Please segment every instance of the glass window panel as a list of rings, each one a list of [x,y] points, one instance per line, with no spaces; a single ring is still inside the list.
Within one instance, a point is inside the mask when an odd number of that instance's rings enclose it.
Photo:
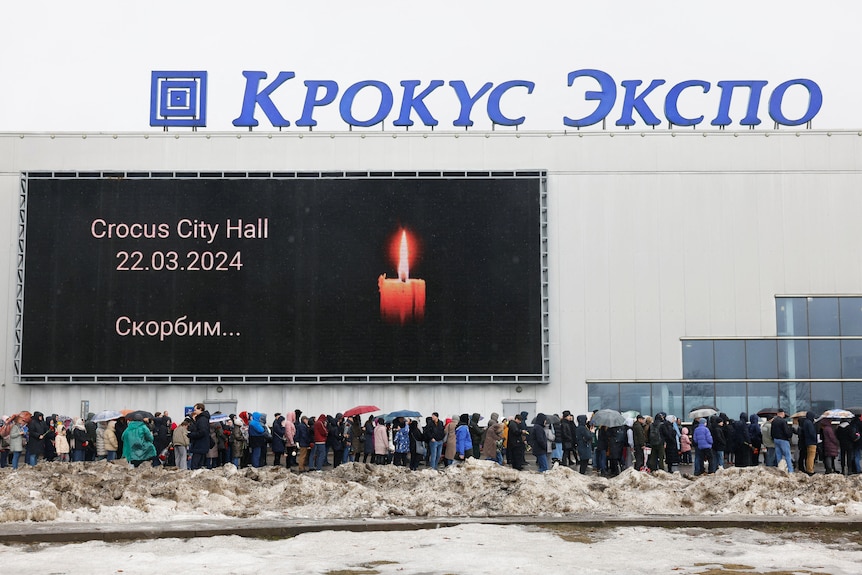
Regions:
[[[634,384],[620,384],[620,411],[624,411],[635,410],[642,414],[647,415],[651,414],[651,384],[647,383],[638,383]]]
[[[853,379],[862,378],[862,340],[843,340],[840,342],[841,348],[841,354],[842,378],[847,379]]]
[[[704,405],[711,406],[715,406],[715,384],[703,382],[687,382],[683,384],[683,411],[680,415],[684,420],[688,420],[688,415],[693,409]]]
[[[745,382],[715,382],[716,406],[720,412],[723,412],[733,419],[738,418],[740,413],[747,411],[747,405],[746,400],[747,388]]]
[[[789,416],[799,411],[807,411],[810,407],[811,403],[810,396],[810,382],[781,381],[779,384],[779,406],[785,409]]]
[[[713,340],[688,340],[682,342],[683,352],[683,377],[687,379],[713,379],[715,376],[714,363],[713,344]]]
[[[776,312],[777,334],[780,336],[808,336],[807,305],[806,298],[776,298]]]
[[[835,336],[839,335],[838,309],[838,298],[808,298],[808,311],[809,335],[816,336]]]
[[[661,411],[670,414],[678,414],[687,416],[687,412],[684,412],[682,403],[682,383],[652,383],[652,410],[649,412],[651,416]]]
[[[620,385],[617,383],[588,383],[588,409],[592,411],[602,409],[608,409],[619,410],[619,389]]]
[[[815,379],[841,379],[841,365],[840,344],[839,340],[809,340],[810,358],[810,378]]]
[[[846,297],[844,298],[839,298],[840,324],[841,335],[848,336],[858,336],[862,335],[862,298],[856,298]]]
[[[778,377],[782,379],[805,379],[810,378],[808,340],[780,340],[777,342],[778,348],[778,357],[779,373]]]
[[[746,350],[747,379],[773,379],[777,378],[777,349],[776,340],[745,340]]]
[[[715,365],[715,379],[746,379],[745,342],[742,340],[716,340],[714,343]]]
[[[811,382],[811,410],[818,416],[828,409],[839,409],[843,408],[842,392],[842,386],[841,382]]]
[[[841,408],[846,409],[853,407],[862,407],[862,382],[843,382],[843,400],[844,402]]]
[[[762,409],[779,407],[778,394],[778,382],[748,382],[748,410],[749,414],[756,413]]]

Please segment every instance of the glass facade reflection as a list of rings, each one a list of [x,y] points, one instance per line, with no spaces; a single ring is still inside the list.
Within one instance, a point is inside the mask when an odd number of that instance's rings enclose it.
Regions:
[[[652,415],[660,411],[686,418],[691,409],[704,405],[714,406],[732,418],[738,418],[740,412],[754,413],[767,408],[783,407],[790,413],[811,410],[819,414],[826,410],[862,406],[862,296],[776,297],[776,337],[752,338],[682,339],[683,377],[681,381],[588,383],[589,409],[635,410]]]

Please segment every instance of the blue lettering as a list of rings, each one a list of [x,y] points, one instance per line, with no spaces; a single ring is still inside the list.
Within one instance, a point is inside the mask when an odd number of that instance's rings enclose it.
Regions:
[[[396,126],[411,126],[415,123],[410,118],[411,110],[415,110],[419,116],[423,124],[427,126],[435,126],[439,123],[430,113],[423,100],[427,96],[437,88],[444,85],[443,80],[432,80],[427,88],[417,95],[414,95],[415,90],[422,81],[416,80],[407,80],[400,83],[404,87],[404,91],[400,114],[398,118],[392,123]]]
[[[666,80],[659,80],[657,79],[652,81],[648,87],[639,95],[636,94],[636,88],[642,84],[642,80],[625,80],[620,83],[625,89],[621,118],[615,122],[617,126],[630,126],[635,124],[632,113],[633,111],[637,111],[640,116],[647,125],[657,125],[661,123],[659,119],[652,111],[646,103],[644,99],[648,95],[656,88],[664,84]]]
[[[511,80],[503,83],[493,89],[489,95],[487,107],[488,116],[494,124],[509,126],[519,125],[523,123],[526,118],[523,116],[513,119],[504,116],[500,108],[500,101],[504,93],[510,89],[516,87],[522,87],[527,88],[527,93],[531,94],[535,86],[535,82],[516,80]]]
[[[796,79],[786,81],[775,88],[770,97],[769,104],[769,114],[773,121],[781,125],[794,126],[805,124],[811,120],[820,111],[823,101],[823,95],[821,89],[815,82],[805,79]],[[781,104],[785,93],[792,85],[800,85],[807,89],[809,96],[809,100],[807,109],[804,115],[796,120],[791,120],[785,117],[781,110]]]
[[[755,126],[760,124],[761,122],[757,115],[761,95],[763,88],[767,85],[767,81],[760,81],[753,80],[749,81],[720,81],[716,84],[722,89],[719,105],[719,109],[716,118],[712,120],[711,125],[724,126],[731,124],[732,121],[729,114],[729,110],[732,97],[733,90],[738,87],[749,88],[750,92],[746,116],[740,121],[740,125],[744,125]]]
[[[480,98],[494,86],[491,82],[486,83],[478,90],[474,96],[470,96],[469,92],[464,81],[456,80],[458,81],[450,81],[449,84],[455,91],[461,105],[460,113],[457,119],[453,123],[454,126],[461,127],[468,127],[474,124],[470,117],[472,112],[473,107],[478,100]]]
[[[678,101],[681,94],[685,89],[692,87],[700,87],[705,95],[710,89],[710,83],[698,80],[689,80],[677,84],[670,89],[665,100],[665,116],[671,124],[678,126],[694,126],[701,123],[705,119],[703,115],[693,118],[687,118],[681,115],[678,109]]]
[[[282,84],[296,75],[292,72],[280,72],[276,79],[262,91],[258,92],[258,88],[260,81],[267,78],[267,73],[255,71],[242,71],[247,80],[245,92],[240,116],[233,121],[233,125],[250,127],[258,125],[258,121],[254,118],[255,107],[258,105],[270,121],[272,125],[277,127],[290,126],[289,121],[285,120],[271,100],[270,95]]]
[[[301,118],[295,123],[298,126],[308,127],[317,125],[317,121],[312,118],[315,107],[330,105],[335,99],[338,92],[338,83],[328,80],[318,81],[304,81],[307,90]],[[324,88],[325,91],[322,97],[317,97],[320,88]]]
[[[356,83],[349,87],[345,91],[340,103],[340,113],[343,120],[350,125],[363,127],[367,127],[375,125],[383,121],[392,109],[393,101],[393,97],[392,92],[388,85],[380,81],[369,80]],[[381,94],[381,101],[377,111],[369,120],[361,121],[356,119],[352,113],[352,108],[354,100],[359,91],[367,87],[373,87],[378,89]]]
[[[599,104],[594,112],[584,118],[574,119],[564,116],[563,121],[564,125],[572,127],[585,127],[601,122],[612,110],[616,97],[616,86],[612,77],[604,71],[593,69],[583,69],[568,73],[567,86],[571,87],[576,79],[582,77],[592,78],[599,82],[601,91],[585,91],[585,100],[598,100]]]

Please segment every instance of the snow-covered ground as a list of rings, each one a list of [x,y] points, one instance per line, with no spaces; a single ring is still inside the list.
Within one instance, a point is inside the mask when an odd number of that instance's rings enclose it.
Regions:
[[[569,567],[579,573],[666,572],[712,574],[751,573],[858,573],[862,540],[834,530],[810,528],[803,532],[697,528],[698,517],[732,515],[790,517],[820,517],[831,521],[862,518],[862,480],[857,476],[787,474],[780,470],[762,467],[723,470],[697,479],[683,474],[646,474],[630,470],[613,479],[580,475],[569,468],[556,468],[547,473],[519,472],[484,461],[468,460],[465,465],[439,472],[350,463],[327,471],[298,474],[274,467],[238,469],[230,465],[218,469],[183,472],[170,468],[130,468],[123,463],[42,464],[32,468],[0,470],[0,523],[46,522],[60,530],[69,525],[231,518],[308,519],[415,517],[543,517],[679,515],[679,529],[651,527],[587,528],[468,524],[424,531],[307,533],[280,541],[225,537],[106,543],[0,545],[0,563],[6,572],[22,572],[38,565],[43,573],[151,573],[155,568],[190,572],[253,573],[278,569],[291,573],[356,574],[538,573]]]

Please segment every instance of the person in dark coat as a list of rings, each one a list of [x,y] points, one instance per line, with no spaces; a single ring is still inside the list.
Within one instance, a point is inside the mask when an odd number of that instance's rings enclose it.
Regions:
[[[592,455],[592,433],[588,425],[586,414],[577,415],[576,441],[579,463],[579,470],[580,474],[585,475],[589,466]]]
[[[810,476],[814,474],[814,463],[817,447],[817,435],[814,422],[815,416],[812,411],[807,411],[805,418],[801,421],[800,426],[799,440],[800,452],[804,449],[805,457],[805,467],[804,471]]]
[[[673,474],[673,466],[679,464],[679,450],[677,446],[677,442],[676,431],[674,425],[675,418],[671,422],[671,416],[669,416],[662,425],[660,432],[665,442],[665,460],[668,472]]]
[[[154,425],[153,431],[154,443],[157,455],[159,454],[168,447],[171,442],[171,432],[170,427],[172,423],[170,417],[164,414],[156,416],[153,421]]]
[[[474,413],[470,416],[469,427],[470,435],[473,447],[470,456],[480,460],[481,457],[481,441],[484,429],[478,425],[482,416],[478,413]]]
[[[285,424],[284,426],[285,417],[279,413],[275,413],[274,420],[272,426],[272,450],[274,458],[273,466],[281,466],[281,457],[285,452],[286,443],[285,442]]]
[[[190,470],[199,469],[203,467],[210,448],[210,415],[203,403],[196,403],[192,413],[193,423],[189,425],[188,435],[190,442],[188,450],[192,455],[190,465]]]
[[[29,432],[29,436],[26,448],[26,461],[28,465],[35,466],[40,458],[44,458],[45,454],[45,443],[54,440],[54,432],[50,430],[43,413],[39,411],[35,411],[28,426]]]
[[[749,417],[749,424],[748,428],[751,446],[751,457],[750,464],[754,466],[759,465],[760,461],[760,453],[763,451],[762,446],[763,445],[761,427],[759,421],[760,417],[756,414],[751,414]]]
[[[824,468],[826,474],[835,473],[839,473],[835,466],[835,460],[840,451],[840,445],[831,421],[828,419],[821,420],[821,429],[820,433],[822,440]]]
[[[508,434],[507,449],[510,463],[515,470],[522,470],[525,464],[525,456],[526,446],[525,442],[526,432],[521,428],[522,418],[522,414],[516,414],[508,425]]]
[[[643,415],[638,414],[632,426],[634,461],[634,469],[640,471],[644,466],[644,453],[643,449],[647,441],[644,423],[645,419]]]
[[[570,411],[564,409],[560,425],[560,439],[562,443],[563,452],[562,459],[562,465],[569,466],[574,465],[578,459],[577,454],[575,449],[576,443],[575,435],[576,431],[576,427],[573,416]]]
[[[719,468],[724,468],[724,457],[727,450],[727,442],[725,430],[727,429],[725,420],[718,415],[714,415],[709,418],[708,428],[713,440],[712,446],[713,456],[709,463],[708,472],[713,473]]]
[[[530,443],[532,451],[536,458],[537,466],[539,472],[544,472],[548,470],[548,440],[545,431],[545,427],[550,425],[546,415],[540,412],[536,417],[530,436]]]
[[[608,452],[608,473],[611,478],[619,475],[621,468],[621,462],[623,454],[623,449],[626,443],[626,425],[607,429]]]
[[[746,467],[751,465],[751,451],[752,447],[749,429],[749,418],[747,412],[741,412],[738,420],[733,423],[735,464],[738,467]]]
[[[841,474],[846,475],[852,474],[853,470],[853,443],[850,434],[850,422],[847,420],[842,420],[835,431],[839,444],[840,454]]]

